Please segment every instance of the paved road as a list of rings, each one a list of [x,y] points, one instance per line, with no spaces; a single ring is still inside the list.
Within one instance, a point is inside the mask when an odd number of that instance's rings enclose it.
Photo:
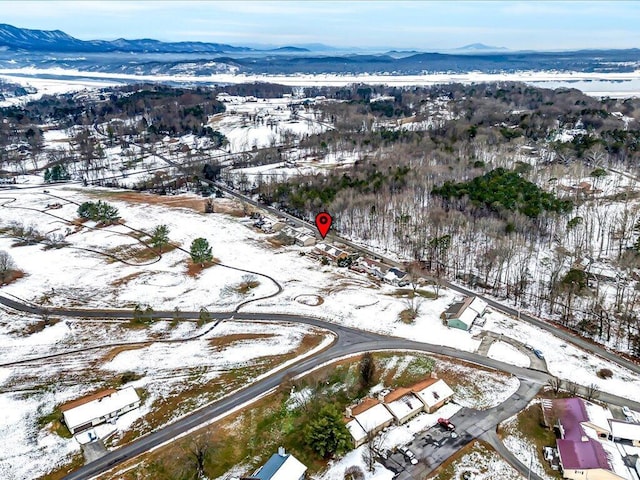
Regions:
[[[270,314],[239,312],[212,312],[211,317],[215,319],[225,319],[232,316],[236,320],[301,323],[330,331],[336,336],[336,341],[328,348],[314,356],[305,359],[197,411],[161,429],[109,453],[95,462],[89,463],[64,478],[71,480],[91,478],[166,442],[170,442],[180,435],[236,408],[254,400],[271,391],[292,375],[300,375],[322,364],[344,356],[369,351],[416,351],[444,355],[514,374],[520,378],[524,385],[537,385],[537,389],[551,378],[544,372],[514,366],[471,352],[459,351],[450,347],[434,345],[386,336],[342,326],[311,317],[289,314]],[[475,427],[469,427],[469,433],[477,437],[495,426],[500,418],[506,418],[518,412],[528,401],[531,391],[527,391],[526,395],[516,396],[496,408],[494,417],[486,416],[472,420]],[[110,318],[131,319],[133,310],[53,309],[46,310],[49,314],[79,318]],[[29,305],[0,295],[0,303],[11,308],[40,315],[45,309]],[[620,405],[627,405],[640,411],[640,404],[620,397],[602,394],[601,399]],[[201,312],[179,312],[180,317],[187,319],[197,319]],[[175,311],[153,313],[160,318],[173,318]]]
[[[472,295],[482,298],[494,309],[549,332],[567,342],[575,345],[587,351],[625,367],[634,372],[640,374],[640,364],[622,357],[618,354],[592,342],[578,335],[559,328],[554,325],[522,312],[517,309],[501,303],[494,299],[485,296],[449,281],[441,281],[444,285],[454,291],[467,295]],[[219,182],[210,182],[228,194],[259,208],[267,211],[278,217],[286,219],[300,227],[305,227],[315,231],[315,225],[256,201],[249,197],[238,192]],[[347,245],[354,250],[371,258],[378,258],[386,264],[400,268],[404,268],[403,264],[339,236],[334,232],[330,232],[326,239],[339,242]]]
[[[415,453],[419,461],[417,465],[413,466],[404,461],[404,470],[398,475],[398,480],[421,480],[438,468],[443,462],[460,449],[475,439],[484,438],[488,433],[495,432],[497,427],[500,423],[513,416],[526,407],[532,399],[536,396],[543,384],[537,381],[524,378],[520,378],[520,385],[518,389],[509,399],[497,406],[486,410],[479,410],[463,408],[449,419],[456,427],[457,438],[452,438],[450,434],[441,432],[441,427],[437,426],[419,435],[409,444],[409,448]],[[392,458],[397,464],[403,460],[402,455],[396,454]],[[536,476],[531,475],[534,480],[543,480]],[[529,469],[525,469],[524,473],[525,477]]]

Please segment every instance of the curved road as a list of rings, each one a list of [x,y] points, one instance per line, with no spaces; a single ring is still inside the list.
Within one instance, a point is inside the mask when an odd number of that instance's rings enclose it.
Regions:
[[[251,385],[226,396],[222,399],[198,410],[157,431],[144,436],[127,445],[110,452],[103,457],[82,467],[68,475],[66,480],[77,480],[91,478],[107,471],[121,463],[157,447],[234,409],[257,399],[276,388],[287,378],[307,372],[326,362],[332,361],[344,356],[370,351],[416,351],[452,357],[510,373],[531,385],[538,385],[530,390],[535,393],[551,377],[544,372],[513,366],[475,353],[460,351],[450,347],[426,344],[400,338],[390,337],[346,327],[310,317],[288,314],[239,313],[235,312],[210,312],[212,318],[223,320],[232,316],[238,320],[301,323],[332,332],[337,339],[331,346],[315,355],[306,358]],[[51,315],[92,318],[110,318],[131,319],[133,310],[53,309],[45,309]],[[10,308],[35,314],[42,314],[45,310],[0,295],[0,303]],[[628,405],[632,408],[640,409],[640,403],[607,394],[600,394],[602,400],[621,405]],[[193,319],[199,318],[200,312],[179,312],[180,318]],[[176,311],[154,312],[157,318],[173,318]],[[499,422],[505,419],[497,418]]]
[[[585,350],[624,367],[640,375],[640,364],[622,357],[618,354],[588,340],[578,335],[562,329],[507,305],[456,284],[447,281],[443,281],[444,286],[462,294],[476,296],[483,299],[494,309],[513,317],[517,317],[521,320],[548,332],[561,339]],[[224,192],[276,216],[290,221],[301,227],[308,228],[315,232],[315,226],[310,223],[266,205],[238,192],[219,182],[212,182]],[[403,264],[339,236],[334,232],[330,232],[327,238],[347,245],[354,250],[372,258],[380,258],[384,263],[401,269],[405,267]]]

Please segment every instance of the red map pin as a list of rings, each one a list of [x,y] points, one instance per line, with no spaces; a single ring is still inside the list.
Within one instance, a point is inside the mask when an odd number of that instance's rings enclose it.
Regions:
[[[332,223],[332,219],[331,215],[325,212],[320,212],[315,218],[315,223],[318,230],[323,239],[325,238],[330,228]]]

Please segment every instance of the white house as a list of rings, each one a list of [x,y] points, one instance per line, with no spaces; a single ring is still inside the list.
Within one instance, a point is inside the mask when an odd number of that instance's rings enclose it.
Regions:
[[[450,400],[454,395],[453,391],[444,380],[431,378],[414,386],[412,390],[424,405],[425,411],[428,413],[432,413]]]
[[[394,418],[387,408],[377,400],[372,398],[367,398],[357,406],[347,408],[346,415],[346,426],[350,433],[353,439],[355,447],[362,445],[366,440],[368,434],[376,434],[386,427],[393,423]]]
[[[140,406],[140,399],[137,393],[133,387],[127,387],[120,390],[109,389],[67,404],[61,408],[63,415],[64,421],[71,433],[75,434],[100,424],[117,419],[121,415],[134,409]]]
[[[285,449],[281,446],[277,453],[272,455],[270,459],[261,467],[257,470],[251,478],[258,480],[302,480],[305,476],[307,467],[291,454],[286,454]]]

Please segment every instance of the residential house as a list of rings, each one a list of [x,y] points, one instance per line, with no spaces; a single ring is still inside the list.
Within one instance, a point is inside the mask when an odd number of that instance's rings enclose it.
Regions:
[[[388,270],[388,268],[382,264],[368,258],[363,257],[358,260],[357,266],[362,268],[363,272],[371,275],[378,279],[382,280],[385,276]]]
[[[72,435],[78,433],[100,424],[117,420],[119,416],[140,406],[141,401],[137,393],[133,387],[127,387],[120,390],[109,389],[83,398],[67,404],[61,407],[64,421]]]
[[[444,313],[445,320],[448,326],[453,328],[457,328],[465,330],[469,330],[476,319],[484,315],[488,304],[483,300],[477,297],[467,297],[463,300],[452,304]]]
[[[320,256],[325,257],[333,261],[337,262],[340,260],[348,258],[348,253],[332,245],[325,243],[319,243],[314,250],[314,253]]]
[[[578,398],[565,398],[567,399],[543,400],[542,405],[544,418],[547,425],[556,427],[560,434],[557,444],[558,455],[564,478],[576,480],[617,480],[633,478],[628,467],[616,445],[608,440],[608,428],[603,418],[611,413],[608,410]]]
[[[284,448],[280,447],[277,453],[272,455],[268,461],[254,473],[251,479],[256,480],[304,480],[307,467],[291,454],[287,454]]]
[[[408,274],[405,272],[398,269],[394,267],[390,267],[387,271],[383,278],[385,282],[395,286],[404,286],[409,283],[407,280]]]
[[[356,448],[365,443],[368,435],[375,435],[394,422],[394,418],[387,408],[378,400],[373,398],[366,398],[356,406],[352,407],[347,407],[345,420],[346,426],[351,434],[354,444]]]
[[[412,391],[416,396],[424,405],[424,410],[428,413],[432,413],[441,407],[452,399],[454,395],[454,392],[443,379],[429,378],[411,387]]]
[[[294,239],[296,245],[305,247],[312,246],[316,244],[316,238],[309,230],[305,229],[299,229],[293,228],[289,226],[285,226],[279,230],[284,234]]]
[[[424,405],[420,399],[414,394],[410,388],[399,388],[385,395],[382,395],[378,398],[382,401],[394,418],[396,423],[401,424],[405,423],[416,415],[424,410]]]

